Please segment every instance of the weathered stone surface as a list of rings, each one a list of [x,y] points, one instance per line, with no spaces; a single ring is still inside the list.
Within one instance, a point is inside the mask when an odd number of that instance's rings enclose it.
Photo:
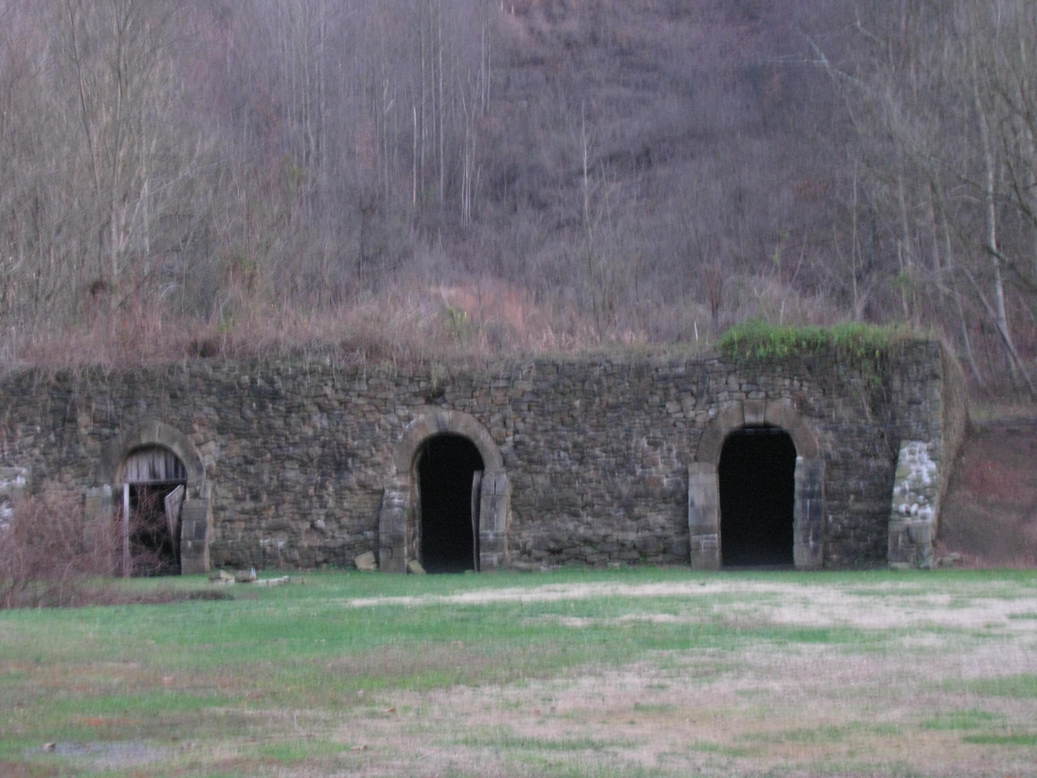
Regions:
[[[368,551],[355,557],[354,564],[357,570],[368,572],[375,571],[378,569],[377,561],[373,552]]]
[[[411,559],[407,564],[407,572],[411,574],[420,575],[427,574],[421,563],[416,559]]]
[[[0,530],[5,527],[13,511],[13,505],[15,501],[21,494],[28,482],[28,470],[23,467],[0,467]]]
[[[893,519],[892,485],[903,441],[924,442],[941,482],[954,453],[951,426],[945,388],[946,362],[938,345],[920,341],[900,348],[882,375],[861,375],[853,366],[828,357],[739,365],[719,359],[662,354],[501,361],[476,367],[337,364],[327,357],[241,362],[197,361],[123,371],[11,372],[0,378],[0,473],[23,472],[30,492],[54,487],[86,496],[92,513],[111,503],[120,465],[134,445],[159,444],[172,448],[190,470],[181,541],[185,572],[216,566],[238,569],[349,567],[359,555],[377,548],[378,569],[401,572],[418,556],[412,472],[416,447],[429,435],[445,432],[468,435],[489,465],[480,508],[485,520],[481,565],[537,569],[565,564],[631,563],[716,565],[722,539],[709,516],[717,512],[709,468],[699,473],[705,451],[718,455],[732,424],[768,422],[787,428],[813,469],[797,487],[802,525],[797,532],[797,560],[807,567],[868,567],[904,557],[923,564],[914,547],[921,531]]]
[[[898,456],[892,492],[892,506],[890,522],[888,556],[890,563],[905,563],[916,567],[929,568],[934,566],[933,549],[939,505],[941,480],[937,464],[931,454],[930,445],[924,441],[902,441]]]

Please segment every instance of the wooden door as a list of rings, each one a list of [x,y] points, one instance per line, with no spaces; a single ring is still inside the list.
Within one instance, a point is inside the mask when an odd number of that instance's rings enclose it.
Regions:
[[[164,506],[166,518],[174,550],[179,560],[180,538],[180,518],[181,510],[185,497],[185,485],[181,484],[164,497]]]
[[[473,477],[471,495],[471,524],[473,543],[473,569],[478,572],[480,568],[480,518],[483,472],[478,470],[473,472]]]

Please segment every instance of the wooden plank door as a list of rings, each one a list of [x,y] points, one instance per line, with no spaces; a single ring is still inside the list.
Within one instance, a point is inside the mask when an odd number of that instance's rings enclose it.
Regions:
[[[471,523],[473,542],[473,569],[478,572],[480,568],[480,518],[483,472],[478,470],[473,472],[473,479],[471,495]]]
[[[185,484],[180,484],[168,494],[164,497],[164,505],[166,518],[174,550],[179,560],[180,536],[180,516],[182,507],[185,497]]]
[[[124,483],[122,489],[121,542],[121,571],[123,577],[130,577],[131,573],[130,540],[130,531],[131,509],[130,487],[129,483]]]

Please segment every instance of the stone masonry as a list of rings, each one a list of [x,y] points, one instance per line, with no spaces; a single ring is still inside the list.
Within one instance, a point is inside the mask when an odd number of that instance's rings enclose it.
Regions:
[[[651,352],[429,366],[343,365],[330,357],[242,361],[198,360],[124,371],[85,370],[72,374],[23,370],[0,377],[0,473],[23,473],[29,492],[56,489],[82,494],[87,511],[110,514],[127,454],[139,446],[163,445],[183,460],[189,475],[182,530],[183,570],[194,573],[212,566],[271,568],[348,567],[363,552],[376,552],[381,569],[402,571],[419,553],[413,542],[416,493],[413,462],[423,441],[440,432],[463,436],[477,447],[486,469],[480,498],[480,567],[536,568],[566,564],[650,563],[716,567],[721,539],[715,496],[717,459],[726,435],[744,425],[765,424],[787,429],[797,449],[795,563],[801,568],[874,566],[891,562],[926,566],[925,535],[918,522],[920,491],[893,494],[899,466],[942,484],[957,439],[946,434],[948,414],[948,361],[939,344],[919,341],[899,346],[878,375],[826,356],[753,363]],[[938,510],[938,499],[929,496],[926,509]]]

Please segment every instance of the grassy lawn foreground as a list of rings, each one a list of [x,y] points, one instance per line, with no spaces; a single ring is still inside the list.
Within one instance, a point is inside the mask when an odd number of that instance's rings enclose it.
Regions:
[[[424,577],[350,573],[306,574],[302,583],[274,588],[229,587],[234,600],[195,600],[168,604],[0,612],[0,775],[225,776],[413,775],[417,776],[954,775],[1037,775],[1037,571],[894,573],[696,573],[685,569],[645,569]],[[209,587],[202,578],[131,581],[130,587]]]

